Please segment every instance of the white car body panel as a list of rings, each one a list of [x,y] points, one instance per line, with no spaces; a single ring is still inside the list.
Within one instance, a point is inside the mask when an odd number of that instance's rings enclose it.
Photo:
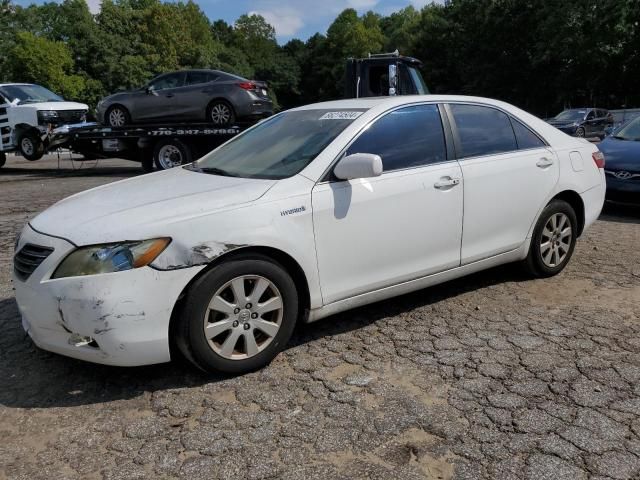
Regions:
[[[215,176],[179,168],[113,183],[69,197],[40,214],[24,230],[17,248],[29,243],[56,248],[25,283],[14,276],[16,295],[26,327],[36,343],[46,349],[85,360],[118,365],[135,365],[169,361],[169,319],[177,301],[197,274],[230,253],[250,249],[281,252],[297,264],[304,275],[309,296],[308,322],[360,305],[405,293],[507,262],[525,259],[536,220],[549,199],[569,190],[583,200],[585,229],[597,219],[604,200],[604,175],[590,157],[597,147],[566,135],[537,118],[503,102],[473,97],[431,95],[338,101],[308,106],[302,109],[367,109],[297,175],[281,180],[260,180]],[[465,102],[495,106],[522,120],[546,140],[550,147],[460,160],[383,173],[380,177],[337,182],[325,181],[325,175],[353,138],[375,119],[398,106],[431,103]],[[52,273],[66,255],[77,246],[153,238],[171,237],[172,243],[150,266],[124,272],[51,280]],[[95,338],[100,348],[69,344],[71,333]],[[447,190],[433,187],[441,178],[459,178],[461,182]],[[551,157],[552,163],[543,169],[535,165],[542,157]],[[582,170],[575,169],[575,151],[582,157]]]

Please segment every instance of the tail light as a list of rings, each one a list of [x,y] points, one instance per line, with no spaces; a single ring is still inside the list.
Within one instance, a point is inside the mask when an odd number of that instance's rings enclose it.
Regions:
[[[604,155],[601,151],[597,151],[592,154],[592,157],[597,167],[597,168],[602,169],[605,167],[605,159]]]
[[[257,88],[255,83],[249,82],[239,82],[238,85],[241,88],[247,90],[254,90]]]

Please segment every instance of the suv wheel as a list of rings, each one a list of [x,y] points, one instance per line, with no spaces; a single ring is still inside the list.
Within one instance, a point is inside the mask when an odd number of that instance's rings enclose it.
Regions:
[[[544,209],[537,222],[532,238],[526,263],[528,271],[536,277],[549,277],[557,274],[564,269],[573,253],[577,237],[577,217],[572,207],[567,203],[561,200],[553,200]]]
[[[219,371],[236,374],[252,371],[268,364],[288,342],[293,332],[298,314],[298,296],[294,282],[284,268],[267,257],[257,255],[238,257],[218,265],[196,281],[188,293],[177,330],[177,344],[184,356],[197,366],[207,371]]]
[[[40,160],[45,152],[44,144],[38,135],[32,132],[26,132],[20,136],[18,140],[18,147],[21,154],[24,158],[30,161]]]

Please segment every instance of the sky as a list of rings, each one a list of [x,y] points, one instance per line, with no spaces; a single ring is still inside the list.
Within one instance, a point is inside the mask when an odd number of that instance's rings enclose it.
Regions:
[[[195,0],[211,20],[223,19],[231,24],[241,15],[245,13],[259,13],[275,28],[279,43],[283,43],[293,38],[299,38],[305,40],[316,32],[325,33],[327,28],[339,13],[346,8],[355,8],[360,14],[370,10],[386,15],[410,5],[420,8],[432,0]],[[90,8],[95,13],[100,9],[100,0],[86,0]],[[14,2],[23,6],[35,2],[31,0],[17,0]],[[45,0],[36,0],[35,3],[41,3]],[[438,4],[443,0],[436,0]]]

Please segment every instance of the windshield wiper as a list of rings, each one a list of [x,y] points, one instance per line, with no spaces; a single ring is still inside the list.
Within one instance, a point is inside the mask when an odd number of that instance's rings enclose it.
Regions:
[[[238,175],[233,174],[225,170],[215,167],[195,167],[192,169],[199,171],[203,173],[218,175],[223,176],[233,177],[237,177]]]

